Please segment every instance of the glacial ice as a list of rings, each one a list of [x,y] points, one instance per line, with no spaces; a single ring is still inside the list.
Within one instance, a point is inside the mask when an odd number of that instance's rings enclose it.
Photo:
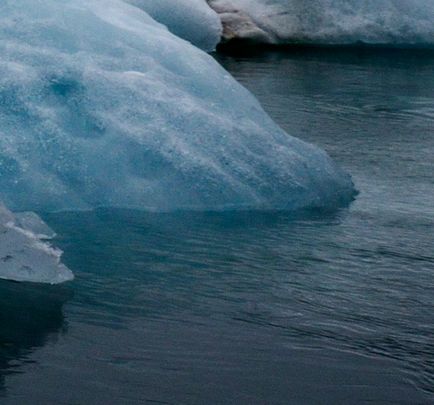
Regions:
[[[238,83],[206,53],[173,35],[164,27],[136,8],[120,1],[110,0],[42,0],[35,8],[33,0],[2,1],[0,8],[0,198],[13,211],[44,211],[89,209],[102,206],[135,208],[162,211],[182,209],[205,210],[238,209],[291,209],[331,206],[351,200],[354,192],[351,179],[320,149],[288,135],[268,117],[254,97]]]
[[[220,13],[224,23],[226,19],[232,37],[252,39],[258,42],[278,43],[351,44],[362,42],[367,44],[398,45],[434,45],[434,0],[311,0],[307,1],[291,0],[208,0],[212,7]],[[240,18],[244,13],[248,18]]]
[[[167,26],[171,32],[180,37],[189,41],[193,44],[206,51],[211,51],[215,50],[216,46],[220,41],[222,29],[220,19],[216,13],[210,8],[204,0],[124,0],[138,7],[146,12],[157,21]]]
[[[5,279],[23,282],[32,282],[56,284],[74,279],[71,271],[60,262],[61,251],[52,247],[46,240],[54,237],[54,233],[35,213],[23,213],[19,215],[12,214],[5,206],[0,203],[0,279]]]

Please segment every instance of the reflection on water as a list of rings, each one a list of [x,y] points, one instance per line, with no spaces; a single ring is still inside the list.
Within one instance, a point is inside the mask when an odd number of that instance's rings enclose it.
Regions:
[[[311,212],[292,215],[282,212],[200,213],[151,214],[118,210],[43,215],[60,236],[55,243],[65,251],[64,261],[78,276],[69,287],[75,295],[63,305],[69,331],[57,343],[23,355],[63,328],[61,303],[28,299],[27,307],[42,303],[51,322],[34,316],[35,326],[11,338],[22,353],[0,361],[1,369],[11,370],[11,359],[23,358],[35,362],[17,365],[22,374],[7,377],[5,404],[50,403],[137,404],[149,401],[168,403],[331,403],[432,403],[434,390],[434,314],[433,167],[434,55],[417,52],[341,51],[311,50],[240,57],[220,56],[219,61],[258,96],[267,110],[287,131],[323,147],[352,174],[360,194],[350,208],[332,212]],[[8,319],[6,331],[24,328]]]
[[[326,283],[318,271],[313,273],[313,278],[334,296],[316,307],[319,298],[315,289],[304,304],[316,312],[323,325],[317,335],[347,341],[353,335],[352,345],[371,352],[404,360],[406,366],[416,370],[415,379],[425,390],[434,391],[434,349],[432,339],[434,325],[432,295],[434,284],[434,240],[432,236],[434,227],[434,121],[434,51],[377,50],[367,49],[333,51],[329,49],[317,50],[302,49],[283,53],[268,53],[240,56],[221,55],[217,58],[236,78],[256,94],[266,109],[279,124],[290,133],[322,146],[352,175],[360,194],[339,227],[330,227],[319,241],[317,231],[311,241],[321,260],[328,258],[344,267],[347,275],[334,273],[340,282]]]
[[[1,281],[0,286],[0,390],[2,389],[4,377],[10,374],[22,372],[21,365],[26,362],[34,349],[44,346],[48,340],[53,339],[60,333],[65,331],[66,327],[62,311],[62,306],[71,293],[63,287],[57,287]]]
[[[429,250],[434,220],[428,218],[405,222],[400,212],[378,216],[356,211],[343,210],[335,213],[304,213],[297,217],[286,213],[183,213],[158,215],[127,211],[98,211],[94,213],[70,214],[50,218],[50,224],[69,237],[61,243],[67,253],[64,258],[71,267],[81,270],[76,287],[78,311],[85,323],[124,327],[132,320],[180,320],[185,323],[193,322],[206,328],[220,324],[222,329],[233,328],[233,322],[240,325],[248,324],[296,347],[338,348],[400,360],[418,384],[430,391],[434,381],[433,304],[432,296],[434,257]]]
[[[209,401],[248,403],[300,401],[314,404],[323,399],[328,403],[346,403],[352,398],[380,402],[409,403],[416,399],[422,403],[424,398],[405,381],[409,378],[428,389],[434,375],[429,358],[434,351],[432,341],[431,258],[421,256],[425,246],[411,242],[421,230],[410,230],[388,218],[376,225],[377,218],[352,214],[347,210],[331,213],[306,213],[296,216],[285,213],[182,213],[157,215],[131,211],[101,210],[94,212],[50,215],[45,218],[62,236],[57,242],[65,252],[65,263],[76,270],[75,295],[66,307],[70,329],[61,348],[45,352],[34,361],[50,364],[51,372],[48,376],[39,368],[26,376],[34,385],[18,383],[6,403],[23,403],[17,391],[42,401],[54,402],[60,397],[69,399],[65,403],[87,403],[97,394],[100,404],[120,397],[133,403],[149,400],[170,403],[202,403]],[[80,389],[64,393],[62,387],[71,383]],[[355,354],[376,355],[374,359],[365,359]],[[383,228],[394,230],[400,230],[400,238]],[[379,240],[389,249],[380,249]],[[376,226],[378,235],[370,235]],[[399,361],[386,362],[382,357]],[[408,250],[401,249],[404,241]]]

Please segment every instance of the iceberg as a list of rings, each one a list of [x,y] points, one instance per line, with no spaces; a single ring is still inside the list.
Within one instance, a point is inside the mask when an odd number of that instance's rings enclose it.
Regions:
[[[135,7],[116,0],[43,0],[35,8],[33,0],[5,0],[0,6],[0,198],[11,210],[45,212],[64,210],[84,210],[99,207],[120,207],[159,211],[182,210],[277,209],[293,210],[309,207],[332,207],[353,199],[354,189],[350,176],[345,173],[319,148],[290,136],[275,124],[252,95],[232,78],[211,56],[172,34],[163,26]]]
[[[33,282],[53,284],[58,284],[63,282],[72,280],[73,276],[72,272],[60,262],[62,252],[50,245],[47,241],[55,236],[54,232],[34,213],[24,213],[17,215],[12,214],[5,206],[0,203],[0,279],[4,279],[23,282]]]
[[[434,0],[312,0],[308,1],[290,0],[208,0],[209,5],[220,14],[224,27],[224,37],[225,41],[238,40],[248,40],[256,43],[285,44],[349,45],[359,43],[379,45],[410,46],[408,45],[429,46],[434,45]]]
[[[176,35],[190,42],[196,46],[206,51],[213,51],[220,41],[222,30],[221,22],[219,17],[207,4],[204,0],[124,0],[134,5],[146,12],[157,21],[167,26],[170,31]]]

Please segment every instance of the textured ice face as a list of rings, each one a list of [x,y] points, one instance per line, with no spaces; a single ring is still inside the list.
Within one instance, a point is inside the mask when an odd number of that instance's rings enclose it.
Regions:
[[[434,0],[279,0],[209,0],[213,7],[230,10],[241,10],[250,16],[257,25],[258,29],[265,31],[274,43],[291,42],[330,44],[350,44],[361,41],[372,44],[434,44]]]
[[[56,284],[71,280],[73,279],[73,273],[60,262],[61,251],[50,246],[46,240],[54,237],[54,233],[36,214],[30,213],[26,213],[15,215],[8,210],[0,203],[0,279],[5,279],[24,282],[34,282]]]
[[[14,211],[38,211],[87,209],[100,206],[127,207],[155,210],[198,209],[294,209],[313,206],[330,206],[352,199],[353,186],[349,176],[342,172],[323,151],[288,135],[273,123],[253,96],[241,86],[208,55],[172,34],[145,14],[122,2],[105,0],[42,0],[35,8],[33,0],[10,1],[0,3],[0,198]]]
[[[125,0],[125,1],[138,7],[146,12],[159,22],[167,26],[171,32],[180,37],[189,41],[193,44],[206,51],[213,51],[220,40],[222,28],[220,20],[218,16],[207,4],[205,0]]]

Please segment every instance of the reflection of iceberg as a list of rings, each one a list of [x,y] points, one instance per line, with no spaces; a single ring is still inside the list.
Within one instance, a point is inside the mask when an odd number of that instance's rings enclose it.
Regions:
[[[37,282],[55,284],[70,280],[73,278],[72,272],[60,263],[60,257],[62,252],[50,246],[45,240],[53,237],[54,233],[39,217],[32,213],[26,213],[15,216],[3,206],[0,203],[0,278],[18,281]]]
[[[274,43],[352,44],[356,43],[405,45],[416,44],[434,44],[434,0],[426,0],[321,0],[208,0],[212,7],[220,12],[226,31],[227,39],[249,39],[253,41]]]
[[[208,6],[204,0],[126,0],[127,2],[137,6],[146,12],[159,22],[165,25],[176,35],[189,41],[195,45],[207,51],[214,50],[220,40],[222,27],[218,15]]]
[[[98,206],[134,207],[157,210],[250,208],[293,209],[309,206],[331,206],[352,199],[353,187],[350,178],[339,169],[322,150],[289,136],[274,124],[250,93],[241,86],[208,55],[173,35],[137,8],[118,1],[102,0],[40,1],[36,10],[32,0],[20,0],[0,7],[1,60],[0,65],[0,196],[10,209],[40,211],[92,208]]]
[[[43,346],[49,337],[57,334],[65,327],[65,323],[62,311],[62,306],[71,293],[64,287],[9,282],[0,280],[0,396],[3,378],[9,374],[14,372],[18,362],[25,357],[36,348]]]

